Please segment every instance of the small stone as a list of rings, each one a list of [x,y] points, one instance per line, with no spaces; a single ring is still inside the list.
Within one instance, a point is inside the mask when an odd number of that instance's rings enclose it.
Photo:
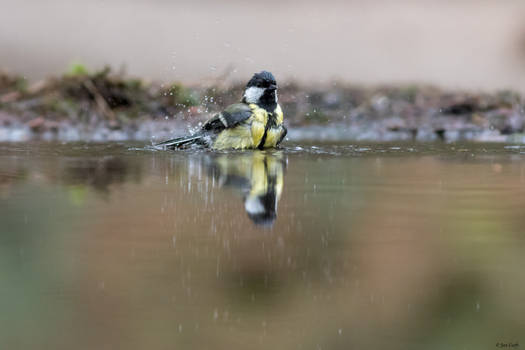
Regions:
[[[42,117],[38,117],[34,119],[33,119],[27,123],[27,125],[33,132],[37,132],[42,131],[46,122],[46,120]]]

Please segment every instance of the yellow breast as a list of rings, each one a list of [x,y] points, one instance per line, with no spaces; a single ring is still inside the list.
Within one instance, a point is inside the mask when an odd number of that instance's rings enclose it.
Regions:
[[[251,130],[252,134],[253,148],[257,147],[261,141],[263,137],[265,131],[265,127],[268,121],[268,114],[266,110],[257,106],[256,104],[250,104],[250,109],[251,107],[253,117],[252,118]]]
[[[278,126],[280,127],[270,128],[267,132],[267,134],[264,146],[264,148],[271,148],[275,147],[281,138],[284,131],[282,127]]]
[[[262,140],[269,117],[268,113],[265,109],[261,108],[255,104],[249,104],[252,114],[247,123],[242,123],[233,128],[222,131],[217,137],[213,145],[214,149],[244,149],[257,148]],[[282,124],[283,122],[283,113],[279,104],[273,114],[276,119],[275,126],[267,130],[266,139],[264,143],[265,148],[275,147],[280,139],[283,132]]]
[[[266,138],[264,148],[271,148],[275,147],[281,138],[283,134],[284,130],[282,126],[283,124],[283,113],[279,104],[274,112],[276,124],[272,128],[268,129]]]

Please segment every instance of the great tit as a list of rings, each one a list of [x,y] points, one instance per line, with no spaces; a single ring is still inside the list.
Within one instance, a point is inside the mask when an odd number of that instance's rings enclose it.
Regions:
[[[239,189],[243,196],[245,210],[248,216],[256,225],[267,226],[272,226],[277,216],[277,206],[282,193],[284,178],[284,172],[286,165],[286,160],[281,152],[270,154],[266,152],[255,152],[248,154],[233,154],[217,156],[209,159],[208,164],[208,170],[211,176],[216,179],[220,186],[231,187]]]
[[[155,145],[170,149],[180,149],[194,144],[219,150],[228,149],[262,149],[276,147],[286,136],[287,130],[283,124],[283,113],[277,99],[277,84],[272,72],[263,71],[254,75],[247,84],[241,102],[229,106],[223,111],[206,122],[199,131],[191,135],[166,141]]]

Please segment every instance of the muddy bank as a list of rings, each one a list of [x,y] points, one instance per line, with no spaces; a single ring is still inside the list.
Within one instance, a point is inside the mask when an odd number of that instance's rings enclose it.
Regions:
[[[242,93],[244,82],[227,86],[218,81],[204,86],[187,86],[177,83],[163,84],[127,78],[124,74],[113,73],[108,69],[90,74],[81,66],[76,66],[63,76],[28,84],[23,78],[0,74],[0,141],[54,140],[67,141],[95,141],[128,140],[158,141],[190,131],[225,106],[238,101]],[[525,101],[519,94],[507,91],[485,94],[441,90],[429,86],[361,87],[342,82],[316,87],[300,85],[293,82],[280,82],[279,96],[290,131],[289,138],[293,140],[309,139],[316,140],[355,140],[386,141],[391,140],[448,141],[465,140],[525,142]]]

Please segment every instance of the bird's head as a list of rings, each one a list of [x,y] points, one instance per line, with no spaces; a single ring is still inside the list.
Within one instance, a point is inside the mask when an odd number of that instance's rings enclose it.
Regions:
[[[267,71],[263,71],[254,75],[247,84],[243,96],[243,102],[256,104],[261,107],[273,113],[277,105],[277,84],[273,74]]]
[[[247,213],[249,218],[257,225],[271,227],[275,221],[277,217],[277,205],[278,199],[275,190],[269,190],[268,192],[258,195],[251,195],[247,196],[244,200],[245,209]]]

